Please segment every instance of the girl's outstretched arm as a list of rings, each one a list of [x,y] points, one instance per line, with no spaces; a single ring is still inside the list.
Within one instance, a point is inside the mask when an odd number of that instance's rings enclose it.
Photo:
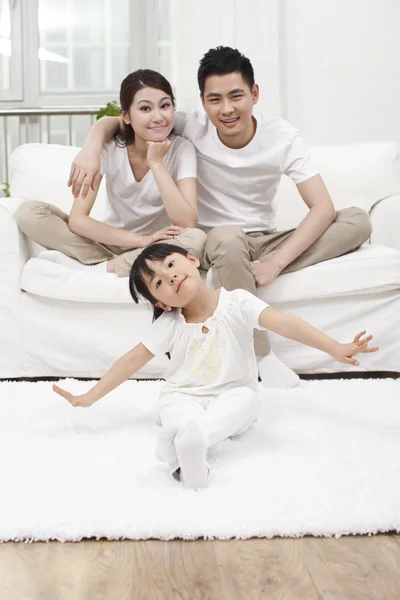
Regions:
[[[155,356],[140,342],[137,346],[122,356],[98,382],[85,394],[76,396],[54,384],[52,389],[58,394],[65,398],[72,406],[84,407],[88,407],[119,386],[151,360]]]
[[[372,339],[372,335],[364,336],[366,332],[362,331],[355,336],[352,343],[343,344],[323,333],[298,317],[282,313],[270,308],[266,308],[261,314],[259,318],[259,325],[282,336],[328,353],[339,362],[358,366],[359,362],[353,358],[356,354],[363,353],[375,352],[379,349],[377,346],[371,347],[367,343]]]

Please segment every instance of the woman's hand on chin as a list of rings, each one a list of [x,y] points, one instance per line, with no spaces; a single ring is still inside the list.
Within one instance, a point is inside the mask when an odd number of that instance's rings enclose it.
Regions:
[[[147,150],[147,156],[146,156],[149,167],[152,168],[152,166],[162,163],[163,159],[171,147],[172,141],[168,138],[160,142],[148,141],[146,142]]]

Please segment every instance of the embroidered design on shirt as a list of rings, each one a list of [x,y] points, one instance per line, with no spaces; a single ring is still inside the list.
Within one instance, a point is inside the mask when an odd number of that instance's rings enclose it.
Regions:
[[[215,335],[211,334],[203,338],[193,340],[189,345],[187,354],[190,358],[189,373],[190,378],[197,381],[202,384],[212,382],[220,373],[220,369],[222,361],[220,350],[220,346]]]

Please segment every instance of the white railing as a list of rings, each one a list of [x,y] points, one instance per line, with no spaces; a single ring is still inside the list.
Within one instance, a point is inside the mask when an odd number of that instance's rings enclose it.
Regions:
[[[91,125],[95,120],[97,114],[101,107],[59,107],[55,108],[29,109],[0,109],[0,182],[9,182],[10,173],[9,168],[10,156],[13,149],[21,144],[32,142],[55,143],[69,145],[81,145]],[[81,127],[77,126],[77,122],[81,116]],[[58,124],[53,123],[57,118]]]

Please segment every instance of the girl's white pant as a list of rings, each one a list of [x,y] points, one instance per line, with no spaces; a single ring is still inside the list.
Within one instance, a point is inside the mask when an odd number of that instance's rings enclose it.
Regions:
[[[174,442],[175,437],[181,427],[189,421],[196,421],[203,432],[207,449],[228,438],[243,433],[257,419],[258,405],[258,397],[256,392],[246,387],[239,387],[227,391],[216,397],[212,398],[208,397],[204,398],[181,393],[168,394],[163,398],[159,413],[163,430],[159,438],[156,454],[160,460],[175,464],[177,460]]]

